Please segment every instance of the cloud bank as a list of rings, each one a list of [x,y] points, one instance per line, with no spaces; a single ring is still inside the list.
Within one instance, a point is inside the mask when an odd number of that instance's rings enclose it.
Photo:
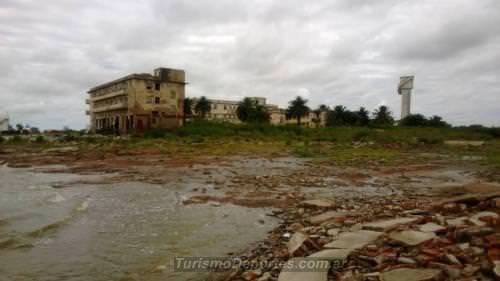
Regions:
[[[353,110],[363,106],[371,109],[386,103],[399,116],[400,98],[395,91],[400,75],[416,75],[413,111],[429,115],[438,114],[454,124],[471,124],[500,125],[500,2],[496,0],[422,0],[418,1],[396,0],[327,0],[307,1],[249,0],[245,1],[223,0],[156,0],[140,1],[54,0],[48,1],[22,0],[2,0],[0,6],[0,111],[9,111],[13,123],[21,122],[44,128],[84,128],[87,124],[85,99],[87,89],[97,84],[131,73],[151,72],[155,67],[162,66],[185,69],[189,80],[188,96],[204,95],[215,98],[237,99],[246,96],[265,96],[269,102],[284,106],[297,94],[309,99],[312,108],[320,104],[335,105],[342,104]]]

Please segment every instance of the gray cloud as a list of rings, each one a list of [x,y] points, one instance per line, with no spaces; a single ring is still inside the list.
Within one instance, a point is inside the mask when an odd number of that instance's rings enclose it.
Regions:
[[[184,68],[187,72],[189,81],[188,96],[204,95],[220,98],[240,98],[244,96],[266,96],[270,102],[285,106],[290,99],[299,94],[309,99],[312,107],[324,103],[331,105],[343,104],[353,109],[363,106],[372,109],[381,104],[389,105],[397,115],[400,101],[395,90],[399,75],[416,74],[414,111],[429,115],[437,114],[456,124],[482,123],[488,125],[500,125],[500,72],[500,3],[495,0],[454,0],[432,1],[387,0],[379,1],[358,0],[278,1],[257,0],[243,1],[221,0],[216,1],[200,0],[99,1],[55,0],[47,3],[31,0],[2,0],[0,6],[0,109],[9,111],[14,122],[28,123],[45,128],[60,128],[66,125],[76,128],[86,127],[85,104],[86,90],[94,85],[133,72],[149,72],[157,66]]]

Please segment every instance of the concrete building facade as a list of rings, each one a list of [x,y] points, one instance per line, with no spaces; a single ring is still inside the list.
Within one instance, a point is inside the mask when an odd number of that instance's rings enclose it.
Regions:
[[[208,99],[211,104],[211,111],[207,114],[206,119],[213,121],[228,122],[237,124],[241,123],[237,115],[237,110],[239,102],[241,101],[213,99]],[[270,124],[275,125],[297,124],[297,120],[294,118],[287,118],[286,110],[278,107],[277,105],[267,104],[266,98],[262,97],[249,97],[254,100],[260,105],[264,106],[270,114]],[[326,127],[327,111],[318,114],[312,112],[301,118],[301,125],[308,127]],[[194,107],[196,103],[197,99],[194,99],[193,108],[194,113]]]
[[[90,116],[90,132],[111,132],[123,134],[132,133],[140,133],[153,128],[174,128],[182,126],[183,114],[183,103],[185,95],[185,71],[166,68],[156,68],[153,74],[132,74],[94,87],[88,91],[89,97],[85,102],[90,106],[86,113]]]

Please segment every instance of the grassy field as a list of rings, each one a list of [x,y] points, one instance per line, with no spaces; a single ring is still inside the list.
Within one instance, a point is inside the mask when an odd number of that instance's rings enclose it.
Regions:
[[[77,146],[82,150],[91,150],[106,153],[128,153],[144,151],[153,151],[171,157],[185,157],[243,155],[254,156],[283,156],[290,155],[344,163],[363,163],[367,161],[376,161],[384,163],[399,163],[403,161],[426,161],[413,155],[432,154],[445,154],[458,159],[473,156],[482,157],[487,164],[500,167],[500,135],[498,129],[444,128],[409,128],[401,127],[379,128],[346,127],[332,128],[307,128],[295,126],[239,125],[224,123],[196,122],[173,131],[159,130],[151,130],[140,136],[133,136],[124,138],[82,135],[75,133],[69,134],[56,141],[48,141],[43,136],[34,137],[29,141],[21,137],[16,137],[1,142],[0,146],[17,146],[44,149],[56,146],[67,145]],[[483,146],[454,146],[444,144],[449,140],[485,141]]]

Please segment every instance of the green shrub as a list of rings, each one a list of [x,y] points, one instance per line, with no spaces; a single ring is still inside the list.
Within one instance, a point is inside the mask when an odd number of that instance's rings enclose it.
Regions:
[[[40,135],[36,137],[35,142],[38,143],[44,143],[46,141],[44,137]]]

